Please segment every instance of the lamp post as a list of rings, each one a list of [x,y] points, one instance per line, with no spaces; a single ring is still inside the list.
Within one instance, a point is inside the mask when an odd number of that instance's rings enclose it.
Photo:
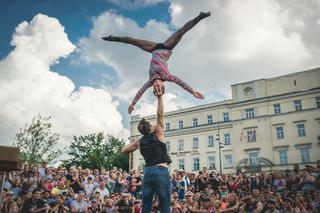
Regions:
[[[223,146],[220,139],[220,129],[219,124],[219,120],[218,118],[217,126],[218,134],[216,135],[217,137],[217,139],[219,143],[219,162],[220,174],[222,174],[222,163],[221,152],[221,148],[223,148]]]

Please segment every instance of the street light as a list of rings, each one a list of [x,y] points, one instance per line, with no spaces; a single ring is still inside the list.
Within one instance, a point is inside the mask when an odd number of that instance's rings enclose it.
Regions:
[[[223,148],[223,145],[220,140],[220,129],[219,124],[219,120],[218,118],[217,126],[218,134],[216,135],[217,137],[216,141],[217,139],[219,143],[219,162],[220,174],[222,174],[222,165],[221,152],[221,148]]]

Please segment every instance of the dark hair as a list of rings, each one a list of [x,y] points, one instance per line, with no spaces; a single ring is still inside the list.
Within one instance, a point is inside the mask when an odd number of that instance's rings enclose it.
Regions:
[[[148,121],[143,118],[139,123],[138,126],[138,130],[142,135],[146,135],[150,132],[151,128],[150,128],[151,126],[149,122],[150,121]]]

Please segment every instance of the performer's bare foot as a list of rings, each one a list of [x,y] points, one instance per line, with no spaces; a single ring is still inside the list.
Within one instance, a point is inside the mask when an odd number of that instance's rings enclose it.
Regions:
[[[116,36],[112,35],[110,35],[106,37],[102,37],[100,38],[106,41],[120,41],[120,38]]]
[[[208,17],[212,14],[211,13],[210,11],[208,12],[200,12],[199,16],[200,16],[201,19]]]

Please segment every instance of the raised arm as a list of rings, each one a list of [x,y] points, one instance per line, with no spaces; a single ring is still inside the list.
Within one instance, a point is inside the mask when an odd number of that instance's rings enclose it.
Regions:
[[[190,93],[195,97],[200,99],[204,99],[204,96],[200,93],[196,91],[190,86],[185,82],[178,77],[171,74],[167,75],[167,81],[176,83],[176,84],[180,86],[184,89]]]
[[[139,148],[139,141],[141,140],[137,139],[133,139],[131,143],[127,145],[122,149],[122,153],[123,153],[127,154],[136,150]]]
[[[128,109],[129,114],[131,114],[131,113],[134,109],[134,107],[138,101],[142,96],[147,89],[152,86],[152,81],[150,80],[148,80],[137,93],[131,103]]]
[[[163,119],[164,111],[163,100],[162,96],[163,94],[162,87],[156,87],[154,88],[155,92],[155,96],[156,95],[158,100],[157,111],[157,123],[155,131],[156,131],[157,136],[160,141],[164,142],[164,117]]]

